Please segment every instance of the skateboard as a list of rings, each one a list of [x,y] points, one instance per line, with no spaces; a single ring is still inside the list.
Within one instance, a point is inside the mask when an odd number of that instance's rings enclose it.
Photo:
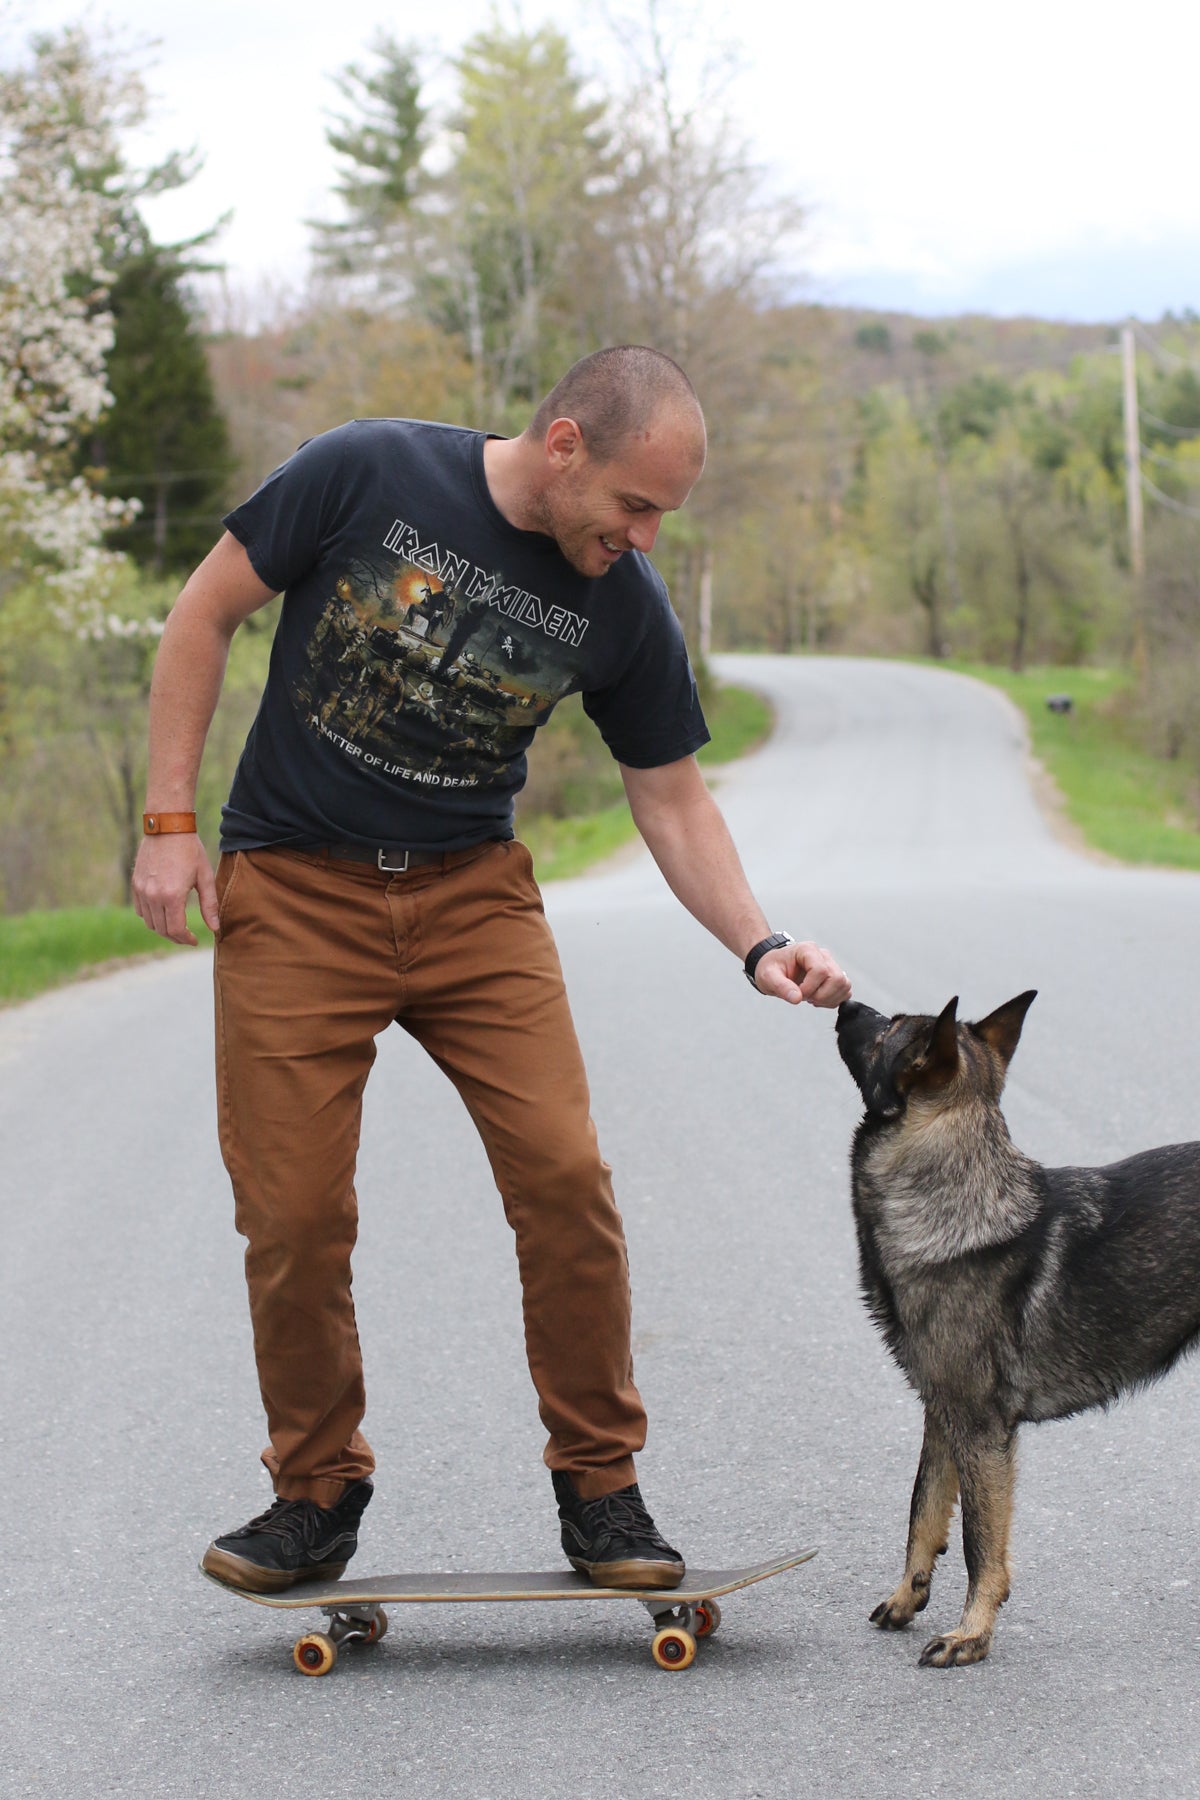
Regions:
[[[378,1644],[389,1628],[385,1605],[417,1603],[634,1600],[649,1612],[655,1630],[650,1652],[660,1669],[679,1672],[694,1662],[698,1642],[716,1632],[722,1618],[718,1599],[805,1563],[818,1553],[812,1547],[751,1566],[716,1570],[689,1570],[679,1588],[616,1589],[598,1587],[574,1572],[493,1573],[408,1573],[301,1583],[274,1595],[234,1587],[202,1569],[208,1580],[256,1604],[283,1610],[319,1609],[329,1622],[325,1630],[307,1632],[296,1641],[292,1654],[296,1669],[308,1676],[326,1676],[337,1661],[339,1646],[348,1643]]]

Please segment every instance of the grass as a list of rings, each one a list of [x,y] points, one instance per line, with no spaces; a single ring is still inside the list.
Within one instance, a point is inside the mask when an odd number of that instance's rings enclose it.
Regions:
[[[518,833],[533,853],[540,883],[573,877],[632,841],[636,830],[624,799],[585,814],[561,819],[540,815],[522,817]],[[711,767],[735,760],[765,740],[773,726],[770,706],[759,694],[733,686],[709,689],[703,700],[712,740],[698,753],[700,764]]]
[[[174,952],[177,947],[151,934],[130,907],[98,906],[38,911],[0,917],[0,1005],[20,1001],[118,962]],[[522,821],[520,833],[534,851],[540,880],[554,880],[577,874],[630,841],[635,831],[624,800],[586,814],[565,819],[531,818]],[[705,705],[714,740],[700,755],[705,763],[720,763],[739,756],[769,735],[771,711],[758,696],[739,689],[721,689],[708,696]],[[188,914],[192,931],[205,943],[209,934],[194,910]]]
[[[994,666],[952,661],[941,665],[969,674],[1003,690],[1023,711],[1029,723],[1032,750],[1060,789],[1066,814],[1091,847],[1127,863],[1200,870],[1200,831],[1196,830],[1194,780],[1185,768],[1153,756],[1136,744],[1121,703],[1132,691],[1132,677],[1129,671],[1054,667],[1033,668],[1018,675]],[[1070,694],[1073,704],[1070,714],[1050,713],[1045,701],[1052,694]]]
[[[98,906],[39,911],[0,917],[0,1003],[22,1000],[113,962],[167,953],[177,948],[154,935],[131,909],[115,906]],[[196,930],[198,919],[191,919],[192,929]]]

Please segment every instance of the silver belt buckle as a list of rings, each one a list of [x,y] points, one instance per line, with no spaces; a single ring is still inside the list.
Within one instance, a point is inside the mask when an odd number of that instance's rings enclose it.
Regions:
[[[407,872],[409,865],[409,857],[410,853],[406,850],[403,854],[403,860],[399,862],[391,862],[384,860],[388,853],[382,848],[377,851],[377,868],[383,872]]]

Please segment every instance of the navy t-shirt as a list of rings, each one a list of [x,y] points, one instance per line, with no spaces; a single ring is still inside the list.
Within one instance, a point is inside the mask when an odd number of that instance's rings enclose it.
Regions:
[[[630,550],[600,579],[575,572],[551,537],[511,526],[491,500],[484,472],[484,434],[439,424],[388,419],[355,421],[308,441],[224,521],[264,583],[285,593],[263,697],[223,812],[222,850],[350,842],[445,850],[512,835],[513,797],[525,781],[527,745],[560,699],[577,690],[615,758],[634,767],[656,767],[688,755],[709,740],[683,638],[662,580],[644,556]]]

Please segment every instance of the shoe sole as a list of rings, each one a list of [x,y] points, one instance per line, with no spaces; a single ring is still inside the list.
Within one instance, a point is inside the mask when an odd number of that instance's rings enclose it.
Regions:
[[[587,1575],[596,1586],[631,1589],[652,1588],[672,1589],[680,1585],[686,1572],[685,1565],[679,1562],[658,1562],[627,1560],[608,1563],[590,1563],[572,1556],[567,1557],[575,1571]]]
[[[283,1591],[302,1582],[313,1580],[335,1580],[341,1577],[347,1566],[346,1561],[317,1564],[294,1571],[268,1569],[220,1549],[214,1544],[209,1546],[200,1564],[203,1570],[228,1586],[256,1593],[271,1593]]]

